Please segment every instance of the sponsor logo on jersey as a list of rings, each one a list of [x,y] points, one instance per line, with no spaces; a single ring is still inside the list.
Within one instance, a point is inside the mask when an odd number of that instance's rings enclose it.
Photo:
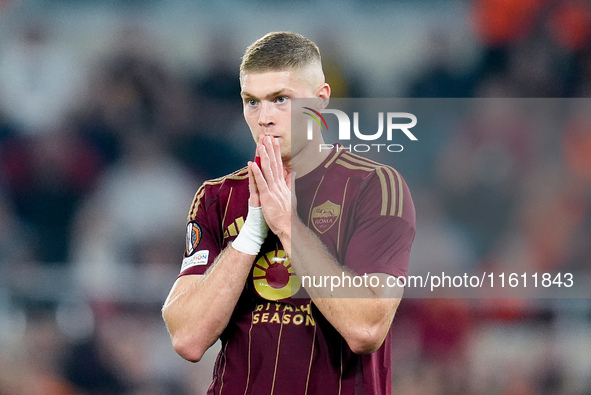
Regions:
[[[205,265],[208,263],[209,250],[201,250],[194,252],[194,254],[183,259],[181,269],[181,271],[194,266]]]
[[[195,253],[196,249],[201,241],[202,233],[201,227],[195,222],[190,222],[187,224],[186,241],[186,251],[185,256],[188,257]]]
[[[280,325],[311,326],[316,326],[315,320],[312,314],[312,306],[310,301],[306,304],[295,305],[285,303],[269,302],[257,304],[252,316],[252,325],[262,324],[269,325],[276,324]]]
[[[253,281],[256,292],[263,298],[268,300],[275,301],[288,298],[297,293],[301,286],[300,280],[292,270],[291,263],[285,251],[281,249],[277,249],[267,253],[259,258],[254,266],[253,273]]]
[[[225,229],[223,236],[224,238],[233,237],[237,236],[244,223],[245,222],[244,217],[241,216],[237,218]]]
[[[320,205],[313,208],[312,213],[312,223],[315,229],[320,233],[324,233],[332,227],[337,221],[339,217],[341,209],[340,205],[333,203],[329,200]]]

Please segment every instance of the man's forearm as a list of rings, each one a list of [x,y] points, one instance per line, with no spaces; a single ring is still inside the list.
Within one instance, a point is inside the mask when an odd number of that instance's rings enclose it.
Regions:
[[[198,361],[206,350],[217,340],[227,325],[246,282],[255,257],[236,250],[230,246],[223,251],[205,274],[201,275],[188,275],[178,278],[170,292],[162,310],[163,317],[171,337],[174,349],[184,358],[191,361]]]
[[[324,316],[343,337],[354,352],[363,353],[372,352],[380,346],[386,336],[400,300],[401,290],[396,294],[386,294],[387,289],[367,287],[341,287],[335,290],[328,287],[316,287],[308,286],[306,289],[312,300]],[[290,257],[294,269],[300,278],[304,276],[316,277],[335,276],[341,277],[344,273],[351,276],[355,275],[337,263],[321,242],[304,224],[298,220],[292,224],[290,233],[285,235],[281,240],[284,248]],[[384,273],[383,278],[388,277]]]

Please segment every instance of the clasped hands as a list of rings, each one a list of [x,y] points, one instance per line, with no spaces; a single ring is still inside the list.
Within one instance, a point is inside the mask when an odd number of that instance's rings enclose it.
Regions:
[[[292,215],[296,215],[296,204],[295,191],[293,184],[295,177],[293,172],[288,172],[283,165],[279,139],[264,135],[260,137],[255,151],[260,160],[260,167],[254,162],[248,162],[249,188],[250,196],[249,205],[253,207],[262,207],[263,216],[272,232],[281,238],[291,232],[291,221]]]

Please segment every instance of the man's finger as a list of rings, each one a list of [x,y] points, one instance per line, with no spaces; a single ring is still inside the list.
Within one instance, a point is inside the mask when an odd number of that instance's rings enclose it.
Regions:
[[[278,139],[270,136],[265,136],[262,142],[269,158],[269,168],[273,175],[273,180],[276,181],[280,179],[282,174],[281,166],[282,168],[281,155],[278,158],[275,145]]]
[[[258,189],[256,183],[254,179],[253,168],[258,166],[249,161],[248,164],[249,191],[250,192],[249,201],[249,205],[253,207],[260,207],[260,199]]]
[[[264,176],[260,168],[255,164],[251,164],[249,168],[252,174],[254,187],[255,187],[257,192],[257,196],[259,200],[259,206],[260,204],[260,197],[261,195],[269,193],[269,189],[267,181]],[[265,157],[261,156],[262,161],[263,165]]]
[[[272,142],[273,138],[269,136],[266,136],[263,140],[263,144],[269,160],[269,168],[273,175],[273,179],[275,179],[277,173],[276,172],[276,162],[275,155]]]
[[[281,154],[281,149],[280,145],[279,140],[278,138],[273,138],[272,140],[272,144],[275,160],[276,166],[275,173],[278,178],[282,176],[283,174],[283,164]]]
[[[272,168],[270,155],[268,150],[264,143],[265,139],[263,139],[263,143],[260,143],[257,147],[257,152],[260,158],[261,162],[261,168],[260,166],[261,175],[266,179],[267,184],[271,184],[275,181],[275,176]]]

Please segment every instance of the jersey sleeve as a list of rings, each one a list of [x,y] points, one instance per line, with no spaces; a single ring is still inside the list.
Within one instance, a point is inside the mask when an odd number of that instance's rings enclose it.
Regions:
[[[195,195],[188,215],[186,233],[186,247],[184,253],[179,277],[190,274],[204,274],[222,250],[222,241],[220,237],[220,221],[217,208],[219,203],[216,195],[212,193],[205,183],[199,189]]]
[[[408,186],[400,174],[389,166],[378,168],[367,184],[362,190],[356,205],[356,213],[354,221],[354,229],[346,247],[346,253],[344,257],[344,265],[359,275],[370,273],[384,273],[398,277],[407,275],[410,256],[411,245],[414,239],[416,221],[414,204]]]

